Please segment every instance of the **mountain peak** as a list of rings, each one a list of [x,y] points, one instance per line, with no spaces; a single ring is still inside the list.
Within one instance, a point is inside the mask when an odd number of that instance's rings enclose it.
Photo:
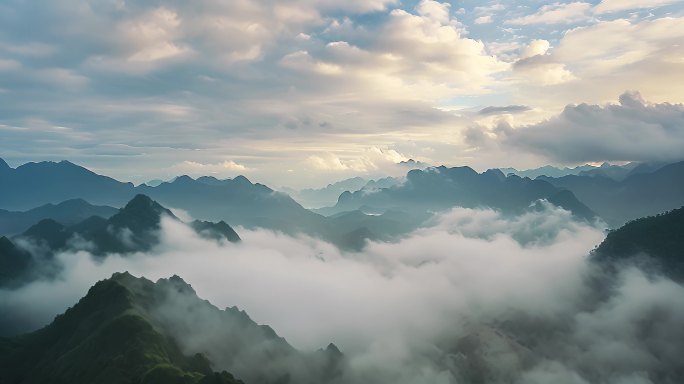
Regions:
[[[171,212],[152,199],[146,195],[142,194],[137,194],[133,199],[129,201],[123,209],[123,211],[132,211],[137,212],[152,211],[158,214],[166,213],[173,217],[173,215]]]
[[[495,169],[489,169],[482,174],[482,175],[490,177],[492,177],[501,181],[506,179],[506,177],[503,172],[499,169],[493,168]]]
[[[23,235],[31,235],[40,232],[59,232],[64,231],[66,227],[60,223],[52,219],[44,219],[29,228]]]
[[[352,199],[352,193],[349,191],[344,191],[338,198],[338,204],[343,203]]]
[[[189,294],[196,295],[196,293],[192,286],[186,282],[179,276],[174,274],[174,275],[167,279],[161,278],[155,283],[161,287],[168,287],[173,289],[173,291],[181,293],[185,293]]]
[[[233,242],[240,242],[241,240],[237,233],[223,220],[217,223],[208,222],[206,221],[196,220],[189,224],[199,235],[205,238],[216,240],[224,239]]]
[[[138,279],[127,271],[123,271],[125,272],[116,272],[111,275],[110,280],[115,281],[117,281],[123,283],[129,281]]]
[[[124,208],[120,209],[118,213],[112,216],[108,221],[116,228],[127,228],[140,235],[151,230],[159,229],[162,215],[166,215],[177,220],[177,217],[169,210],[165,208],[158,203],[147,196],[142,194],[137,194],[133,199],[128,202]]]
[[[239,175],[232,179],[233,181],[238,183],[241,184],[245,184],[252,185],[251,181],[249,179],[242,175]]]
[[[187,175],[182,175],[175,178],[172,183],[176,184],[176,183],[180,184],[189,183],[196,181],[189,176]]]
[[[341,357],[343,355],[342,353],[339,349],[334,343],[330,343],[326,348],[325,351],[330,354]]]

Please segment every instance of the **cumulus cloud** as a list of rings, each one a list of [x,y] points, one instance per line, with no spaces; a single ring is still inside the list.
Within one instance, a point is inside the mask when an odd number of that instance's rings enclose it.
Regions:
[[[341,158],[332,153],[326,153],[318,155],[312,155],[306,160],[310,165],[317,169],[331,171],[353,171],[357,173],[366,173],[383,169],[394,168],[394,173],[401,170],[396,165],[403,161],[407,161],[409,158],[392,149],[375,147],[370,147],[353,157],[346,159]]]
[[[557,104],[566,105],[568,99],[575,102],[602,103],[613,98],[625,90],[627,83],[631,89],[637,89],[655,100],[681,102],[682,96],[679,89],[670,85],[684,80],[684,63],[677,58],[683,54],[680,42],[684,37],[683,18],[675,15],[651,19],[620,19],[599,21],[591,25],[573,28],[565,32],[562,38],[545,54],[524,59],[514,65],[514,76],[519,76],[526,81],[519,84],[520,99],[550,112],[557,108]],[[549,69],[546,81],[547,71],[540,71],[539,80],[535,78],[535,68]],[[548,91],[547,85],[553,85],[552,92]]]
[[[196,175],[200,176],[209,175],[218,175],[222,176],[231,175],[238,173],[250,171],[247,167],[232,160],[227,160],[217,163],[203,163],[192,161],[185,161],[176,164],[170,167],[169,171],[177,174]]]
[[[520,58],[523,59],[539,55],[544,55],[548,51],[550,47],[550,43],[546,40],[540,39],[536,39],[529,42],[522,50],[520,54]]]
[[[506,143],[540,153],[554,160],[563,162],[622,161],[673,161],[681,159],[684,146],[684,108],[683,104],[650,103],[643,99],[639,93],[628,92],[621,95],[618,104],[596,105],[583,104],[567,106],[560,115],[537,124],[513,129],[500,130]]]
[[[528,82],[545,85],[552,85],[561,84],[576,79],[573,74],[564,63],[554,60],[553,57],[539,54],[521,59],[514,63],[514,74],[523,80]],[[527,53],[523,50],[523,54]]]
[[[340,382],[415,383],[469,382],[483,378],[488,382],[645,382],[674,383],[682,368],[680,361],[684,307],[681,302],[684,287],[667,280],[647,278],[636,269],[625,270],[608,288],[608,296],[595,294],[591,278],[606,282],[586,261],[587,252],[605,237],[601,230],[574,221],[568,212],[546,205],[544,210],[508,219],[491,210],[456,209],[437,218],[433,227],[421,229],[396,243],[371,243],[363,253],[342,253],[331,245],[305,237],[294,238],[267,231],[240,231],[243,243],[216,243],[202,239],[187,227],[170,219],[162,221],[162,243],[151,253],[122,257],[113,255],[97,263],[85,252],[61,254],[64,272],[58,280],[36,282],[17,291],[0,293],[0,303],[14,313],[44,322],[77,300],[94,281],[124,270],[153,279],[180,273],[202,297],[221,307],[237,305],[257,321],[268,324],[297,347],[310,351],[333,341],[347,354],[348,366]],[[204,349],[198,338],[180,334],[177,339],[187,351]],[[227,362],[217,368],[231,368]]]

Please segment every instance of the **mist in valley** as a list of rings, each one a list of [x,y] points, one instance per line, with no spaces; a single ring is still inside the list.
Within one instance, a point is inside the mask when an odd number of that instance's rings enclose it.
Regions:
[[[205,240],[181,221],[162,219],[159,244],[149,252],[94,258],[84,243],[79,250],[56,255],[63,271],[54,279],[37,281],[17,289],[0,291],[0,307],[20,320],[22,331],[35,330],[78,301],[95,282],[122,270],[153,280],[178,275],[191,285],[199,297],[220,308],[237,306],[259,324],[266,324],[298,350],[308,354],[333,343],[344,353],[344,364],[330,382],[421,383],[518,383],[674,383],[684,372],[684,365],[676,358],[684,352],[684,287],[666,278],[646,274],[631,266],[610,275],[589,260],[589,252],[606,237],[601,223],[576,222],[571,213],[544,202],[540,208],[517,216],[505,216],[494,210],[455,208],[432,219],[429,227],[416,230],[395,243],[369,242],[362,252],[343,252],[331,244],[306,236],[290,236],[267,230],[239,230],[242,243]],[[205,353],[217,368],[237,373],[259,371],[262,351],[256,346],[234,355],[234,346],[215,343],[230,325],[220,321],[212,311],[191,310],[180,297],[159,307],[157,313],[186,354]],[[272,358],[271,364],[291,367],[294,377],[304,378],[310,367]]]

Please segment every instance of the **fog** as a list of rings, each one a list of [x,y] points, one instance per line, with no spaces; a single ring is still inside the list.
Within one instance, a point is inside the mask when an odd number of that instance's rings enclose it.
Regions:
[[[184,224],[168,219],[162,221],[161,244],[148,254],[111,255],[99,263],[84,251],[59,254],[64,272],[54,281],[38,281],[14,291],[0,292],[0,306],[25,319],[33,329],[44,324],[78,300],[94,282],[122,270],[154,280],[176,274],[192,285],[198,295],[220,308],[236,305],[258,323],[267,324],[301,351],[312,351],[333,342],[346,354],[348,367],[339,382],[417,383],[492,382],[547,383],[656,383],[676,382],[684,370],[678,358],[684,351],[684,288],[669,280],[644,276],[639,270],[628,268],[609,278],[587,260],[588,252],[605,238],[602,228],[575,221],[569,212],[545,204],[541,210],[507,218],[495,211],[457,208],[436,218],[431,227],[420,229],[396,243],[369,243],[363,253],[343,253],[332,245],[307,237],[292,237],[264,230],[249,231],[237,228],[243,242],[235,244],[203,240]],[[196,342],[203,337],[179,333],[179,342],[189,352],[203,347]]]

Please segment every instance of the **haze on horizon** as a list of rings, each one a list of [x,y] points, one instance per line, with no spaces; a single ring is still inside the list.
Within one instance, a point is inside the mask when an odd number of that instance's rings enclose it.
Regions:
[[[478,170],[494,167],[532,168],[546,164],[575,165],[590,162],[681,161],[684,135],[684,76],[684,2],[677,0],[615,0],[542,3],[534,1],[435,1],[361,0],[221,1],[215,0],[150,2],[65,0],[54,2],[27,2],[11,0],[0,3],[0,154],[13,167],[29,161],[67,159],[102,174],[137,183],[182,174],[233,177],[239,174],[275,186],[315,186],[357,175],[399,175],[407,170],[395,164],[409,158],[435,165],[468,165]]]

